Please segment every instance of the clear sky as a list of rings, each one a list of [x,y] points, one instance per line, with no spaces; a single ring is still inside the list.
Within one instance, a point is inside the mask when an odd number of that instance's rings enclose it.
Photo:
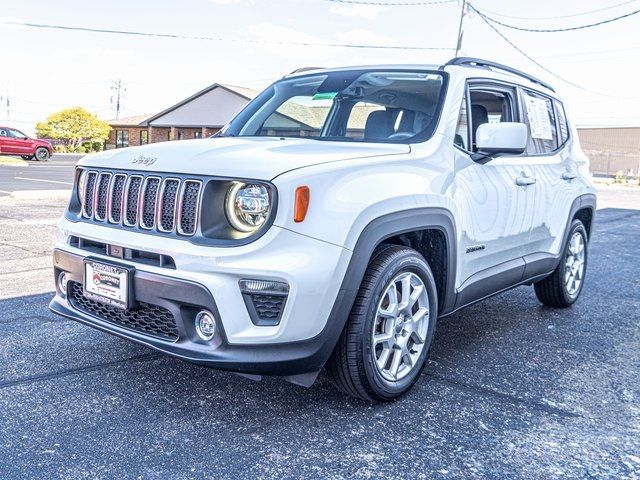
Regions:
[[[126,86],[121,117],[157,112],[213,83],[229,83],[258,89],[298,67],[393,63],[440,63],[453,56],[453,50],[360,49],[320,46],[316,44],[355,44],[454,48],[461,6],[457,2],[417,6],[381,6],[342,4],[324,0],[112,0],[105,2],[80,0],[2,0],[0,10],[0,77],[0,123],[7,123],[32,134],[34,123],[62,108],[80,105],[108,120],[116,115],[111,101],[113,80],[121,79]],[[518,53],[486,25],[477,14],[471,13],[465,20],[463,54],[499,61],[532,73],[552,83],[563,96],[576,124],[640,125],[640,14],[606,25],[565,33],[529,33],[497,27],[524,51],[553,72],[597,94],[578,89],[552,77]],[[588,24],[640,9],[640,1],[608,0],[471,0],[474,5],[500,21],[524,27],[552,29]],[[223,40],[173,39],[32,28],[1,23],[13,21],[218,38]],[[8,92],[11,102],[8,122],[4,98]],[[287,42],[315,44],[311,46],[292,45]]]

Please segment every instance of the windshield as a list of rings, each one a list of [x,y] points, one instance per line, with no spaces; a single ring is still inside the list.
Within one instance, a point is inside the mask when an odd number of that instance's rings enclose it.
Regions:
[[[415,143],[426,140],[431,137],[436,127],[443,95],[444,76],[438,72],[416,71],[355,71],[351,70],[309,75],[285,79],[275,83],[247,105],[244,110],[220,132],[221,136],[289,137],[359,142]]]

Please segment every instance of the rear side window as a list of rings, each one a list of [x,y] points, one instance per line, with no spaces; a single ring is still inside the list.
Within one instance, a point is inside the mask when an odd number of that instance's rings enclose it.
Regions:
[[[558,137],[552,99],[526,90],[522,91],[524,117],[524,122],[528,127],[529,133],[529,137],[527,149],[527,154],[548,154],[558,149]]]
[[[559,141],[560,145],[564,145],[569,137],[569,129],[565,112],[564,108],[561,102],[555,101],[556,110],[558,117],[559,137]]]

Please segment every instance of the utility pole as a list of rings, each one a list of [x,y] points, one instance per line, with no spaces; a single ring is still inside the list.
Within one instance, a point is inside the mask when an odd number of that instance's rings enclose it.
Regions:
[[[467,12],[468,8],[467,3],[468,5],[468,0],[462,0],[462,4],[460,17],[456,48],[455,55],[457,57],[462,48],[463,35],[464,31],[463,30],[464,18]]]
[[[126,87],[123,84],[121,79],[117,79],[119,80],[113,82],[111,89],[114,92],[111,98],[111,103],[113,104],[115,103],[116,114],[115,118],[118,119],[120,114],[121,106],[121,102],[126,91]]]
[[[6,122],[8,123],[10,119],[10,102],[9,87],[9,83],[7,80],[6,87],[6,93],[3,104],[4,103],[5,103],[6,109]]]

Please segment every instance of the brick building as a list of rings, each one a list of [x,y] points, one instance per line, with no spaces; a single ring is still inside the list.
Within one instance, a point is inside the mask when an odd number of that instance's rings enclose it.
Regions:
[[[205,138],[215,133],[220,129],[254,97],[259,93],[248,88],[219,84],[214,84],[157,114],[149,114],[109,121],[112,129],[106,144],[106,149],[121,148],[165,141],[200,138]]]

